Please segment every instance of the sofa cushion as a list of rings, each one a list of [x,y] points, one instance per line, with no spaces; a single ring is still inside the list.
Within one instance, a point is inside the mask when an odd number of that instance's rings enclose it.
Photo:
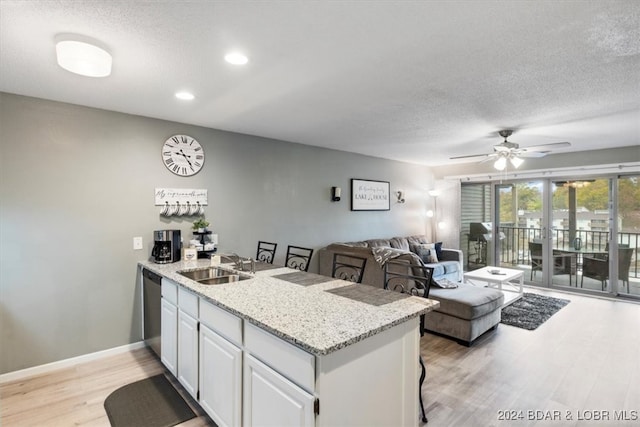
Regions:
[[[458,272],[460,266],[459,262],[455,261],[441,261],[437,263],[424,263],[428,267],[434,268],[433,277],[436,278],[442,276],[447,275]]]
[[[391,247],[390,241],[387,239],[371,239],[366,241],[367,245],[372,248],[375,247]]]
[[[440,301],[440,306],[436,311],[467,320],[475,319],[492,312],[501,307],[504,301],[504,297],[503,293],[495,289],[479,287],[464,283],[460,283],[458,288],[446,289],[431,286],[429,293],[429,298]]]
[[[417,244],[430,243],[426,236],[422,235],[413,235],[415,236],[410,236],[406,238],[410,246],[413,242],[413,244]]]
[[[409,243],[407,239],[403,237],[394,237],[390,239],[389,240],[390,244],[392,248],[400,249],[404,251],[409,251]]]
[[[446,274],[444,266],[440,263],[425,263],[425,266],[430,267],[434,269],[433,274],[433,278],[442,276]]]
[[[342,245],[352,247],[368,247],[368,245],[366,241],[359,241],[355,242],[350,242],[342,243]]]
[[[420,257],[425,264],[432,263],[438,263],[438,258],[436,253],[435,244],[431,243],[418,244],[412,243],[410,246],[410,250],[414,253]]]
[[[371,256],[371,249],[367,247],[363,246],[352,246],[348,244],[340,243],[334,243],[326,247],[326,249],[332,252],[339,253],[352,254],[361,257]]]

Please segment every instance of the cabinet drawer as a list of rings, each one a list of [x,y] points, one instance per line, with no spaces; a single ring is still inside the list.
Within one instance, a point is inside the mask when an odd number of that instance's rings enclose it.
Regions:
[[[194,294],[182,288],[178,288],[178,307],[184,312],[188,314],[194,318],[194,319],[198,319],[199,315],[198,304],[199,298]]]
[[[247,322],[244,322],[244,328],[245,348],[257,358],[271,367],[287,378],[306,390],[313,393],[315,386],[315,357],[299,348]]]
[[[178,285],[168,279],[163,277],[161,280],[161,293],[163,298],[168,301],[177,306],[178,302],[177,289],[178,291]]]
[[[200,299],[200,322],[230,341],[240,347],[242,346],[242,319],[225,310],[202,299]]]

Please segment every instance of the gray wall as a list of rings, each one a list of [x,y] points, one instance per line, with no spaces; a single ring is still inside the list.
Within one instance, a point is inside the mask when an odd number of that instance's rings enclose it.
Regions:
[[[187,241],[192,218],[166,220],[154,205],[154,187],[207,188],[210,196],[206,216],[220,237],[220,251],[234,251],[253,257],[258,239],[279,242],[277,261],[282,261],[287,243],[318,248],[332,242],[425,233],[425,190],[433,187],[431,170],[420,166],[153,119],[0,93],[0,356],[0,374],[131,343],[141,340],[139,286],[136,279],[137,261],[148,258],[154,229],[179,228]],[[164,141],[173,134],[188,134],[199,140],[207,154],[204,170],[192,178],[178,178],[162,165],[160,150]],[[406,204],[393,203],[389,212],[350,212],[349,181],[353,177],[391,181],[391,189],[406,191]],[[343,200],[338,203],[330,202],[330,186],[343,187]],[[144,251],[132,251],[132,237],[144,236]]]

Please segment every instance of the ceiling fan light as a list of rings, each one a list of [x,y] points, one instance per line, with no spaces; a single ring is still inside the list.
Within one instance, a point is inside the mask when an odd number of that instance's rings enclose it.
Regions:
[[[225,60],[229,63],[235,65],[244,65],[248,63],[248,57],[243,54],[239,52],[232,52],[225,55]]]
[[[514,168],[516,168],[516,169],[523,164],[524,160],[523,159],[516,156],[514,156],[510,158],[510,161]]]
[[[90,77],[105,77],[111,75],[112,60],[112,56],[106,51],[94,45],[78,41],[68,40],[57,42],[56,47],[57,63],[64,69],[73,73]]]
[[[507,164],[507,161],[505,157],[500,157],[495,161],[494,165],[493,165],[495,169],[500,171],[504,170]]]

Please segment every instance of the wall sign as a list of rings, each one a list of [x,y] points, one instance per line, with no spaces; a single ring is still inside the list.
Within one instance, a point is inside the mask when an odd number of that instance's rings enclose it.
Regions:
[[[390,183],[385,181],[378,181],[358,179],[351,179],[351,211],[358,211],[390,210]]]

